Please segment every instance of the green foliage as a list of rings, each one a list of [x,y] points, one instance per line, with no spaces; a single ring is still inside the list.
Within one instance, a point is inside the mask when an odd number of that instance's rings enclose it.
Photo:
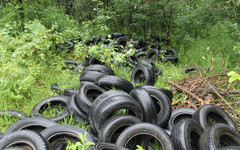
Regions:
[[[79,134],[80,139],[81,141],[80,142],[72,143],[69,141],[68,142],[68,147],[67,145],[66,150],[87,150],[89,146],[91,146],[96,145],[94,143],[90,142],[85,142],[87,133],[86,132],[84,136],[81,134]]]
[[[237,80],[240,80],[240,75],[238,74],[234,71],[230,71],[230,73],[229,71],[227,75],[230,76],[229,81],[229,83],[233,82]]]

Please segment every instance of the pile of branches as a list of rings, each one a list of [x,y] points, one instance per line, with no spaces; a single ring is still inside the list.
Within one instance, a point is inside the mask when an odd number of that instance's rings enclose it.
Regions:
[[[168,80],[168,83],[171,84],[171,89],[177,93],[181,93],[185,94],[183,100],[182,98],[172,103],[173,110],[182,107],[190,107],[195,109],[199,109],[202,105],[207,104],[213,104],[220,107],[232,117],[237,126],[239,131],[240,131],[240,113],[237,108],[240,108],[240,90],[232,90],[235,85],[237,81],[232,83],[228,82],[229,78],[226,71],[226,73],[218,74],[220,73],[214,73],[212,67],[210,66],[209,68],[204,70],[204,69],[200,70],[196,75],[192,76],[188,76],[180,81],[172,81]]]

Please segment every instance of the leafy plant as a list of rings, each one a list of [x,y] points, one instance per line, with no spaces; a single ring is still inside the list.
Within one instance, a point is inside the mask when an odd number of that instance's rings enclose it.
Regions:
[[[72,143],[69,141],[68,142],[68,147],[67,145],[66,150],[87,150],[89,146],[91,146],[95,145],[94,143],[90,142],[85,142],[87,133],[85,133],[84,137],[81,133],[79,134],[78,134],[81,141],[80,142]]]
[[[234,71],[230,71],[230,73],[229,71],[227,75],[230,76],[229,81],[229,83],[233,82],[237,80],[240,80],[240,75],[238,74]]]

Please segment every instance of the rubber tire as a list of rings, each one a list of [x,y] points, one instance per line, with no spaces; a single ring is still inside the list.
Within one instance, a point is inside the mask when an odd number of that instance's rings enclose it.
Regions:
[[[87,129],[87,131],[92,137],[95,142],[98,142],[98,133],[95,132],[91,126],[90,125]]]
[[[44,130],[40,133],[43,137],[45,139],[49,142],[52,147],[53,150],[54,148],[53,142],[54,144],[58,144],[58,142],[61,142],[69,140],[73,142],[81,142],[81,140],[78,134],[82,134],[82,136],[84,136],[86,132],[86,138],[84,142],[85,143],[90,142],[94,143],[94,141],[92,137],[84,130],[78,127],[71,125],[57,125],[50,127]],[[88,149],[88,150],[93,149],[93,146],[90,146]]]
[[[64,96],[71,97],[73,95],[78,93],[79,91],[80,90],[69,89],[65,89],[63,93]]]
[[[191,119],[186,119],[177,123],[173,128],[171,132],[171,134],[172,140],[174,144],[176,150],[201,150],[197,147],[199,142],[199,141],[201,134],[202,136],[203,130],[203,129],[195,120]]]
[[[171,102],[172,103],[173,96],[173,92],[170,90],[163,88],[154,86],[144,85],[138,85],[134,87],[136,88],[140,87],[138,88],[151,89],[155,89],[160,91],[166,94]]]
[[[106,120],[106,122],[104,123],[99,131],[98,138],[98,142],[113,143],[117,142],[112,140],[114,140],[114,135],[116,135],[116,131],[119,129],[123,129],[123,130],[132,125],[137,124],[135,123],[140,123],[143,121],[138,118],[130,115],[115,115]]]
[[[108,66],[107,65],[93,64],[95,65],[90,65],[86,67],[85,67],[83,71],[95,71],[103,73],[109,75],[114,75],[114,71]]]
[[[105,75],[100,77],[99,76],[98,80],[95,81],[95,84],[99,85],[99,86],[111,88],[116,87],[114,88],[119,89],[125,91],[129,93],[134,87],[133,87],[132,83],[127,80],[120,77],[109,75]]]
[[[143,76],[145,80],[144,84],[147,85],[154,85],[155,81],[155,73],[153,68],[143,65],[139,65],[141,64],[138,65],[132,69],[132,70],[130,74],[131,80],[133,83],[140,84],[140,80],[142,76]]]
[[[76,83],[72,81],[60,81],[62,82],[57,82],[52,84],[51,86],[51,90],[56,92],[57,94],[62,95],[63,94],[65,89],[74,89],[74,87],[61,88],[60,85],[63,84],[67,84]]]
[[[10,147],[15,145],[16,146],[21,146],[17,144],[25,143],[24,144],[24,145],[26,144],[32,148],[38,150],[50,150],[50,148],[49,146],[43,138],[38,134],[32,131],[28,130],[20,130],[22,131],[17,131],[12,133],[0,140],[0,149],[2,150],[2,149]]]
[[[70,99],[67,104],[67,107],[70,115],[72,115],[75,121],[84,123],[84,122],[88,121],[88,115],[81,110],[81,109],[78,105],[76,101],[77,101],[77,97],[76,99],[77,95],[75,94],[71,96]]]
[[[186,67],[183,69],[183,73],[186,74],[187,74],[193,71],[198,71],[202,68],[198,66],[189,66],[191,67]]]
[[[130,110],[133,114],[133,115],[142,120],[143,120],[143,112],[141,106],[134,98],[129,95],[125,96],[125,95],[118,96],[120,95],[113,95],[115,96],[110,96],[107,98],[98,102],[97,105],[94,101],[93,108],[90,109],[89,119],[91,124],[92,121],[92,124],[95,130],[98,132],[101,127],[106,120],[111,117],[112,114],[118,110],[122,109],[126,109]],[[99,98],[101,95],[98,97]]]
[[[231,117],[223,110],[220,108],[212,104],[208,104],[203,106],[193,114],[193,117],[203,128],[205,130],[211,127],[212,125],[209,120],[209,118],[216,122],[217,123],[223,123],[227,124],[231,127],[235,129],[237,132],[237,128]]]
[[[94,146],[95,148],[95,150],[130,150],[123,147],[113,144],[109,143],[98,143]]]
[[[50,97],[43,100],[36,104],[32,109],[31,113],[31,117],[41,117],[40,111],[44,108],[44,106],[48,105],[50,102],[50,105],[59,104],[59,103],[64,104],[65,108],[65,111],[64,111],[58,115],[57,116],[49,117],[44,117],[46,118],[56,122],[62,120],[68,116],[69,114],[67,108],[67,104],[69,100],[69,97],[65,96],[52,96],[54,97]]]
[[[229,146],[240,146],[240,133],[236,131],[236,130],[225,124],[223,124],[219,123],[211,127],[204,131],[200,138],[199,145],[200,149],[203,150],[213,150],[220,149],[223,145],[224,143],[224,147]]]
[[[221,148],[218,150],[240,150],[240,146],[228,146],[226,147]]]
[[[188,118],[192,118],[194,112],[195,114],[196,110],[192,108],[179,108],[174,110],[173,110],[171,114],[171,116],[168,122],[168,129],[171,130],[172,130],[175,125],[180,121]]]
[[[111,36],[110,39],[115,39],[121,37],[122,37],[126,34],[122,33],[111,33],[110,36]]]
[[[92,105],[92,104],[96,98],[97,97],[103,93],[107,91],[103,88],[97,85],[93,84],[86,83],[82,83],[82,84],[79,91],[77,95],[77,102],[78,106],[82,109],[80,110],[83,110],[87,115],[89,110]],[[94,99],[90,99],[89,96],[93,96]],[[88,93],[91,92],[93,93]]]
[[[138,62],[142,61],[140,59],[140,57],[144,57],[145,60],[147,53],[146,51],[142,51],[137,53],[133,56],[138,60]]]
[[[149,88],[145,89],[149,94],[154,102],[157,110],[157,117],[156,124],[161,127],[165,127],[167,125],[168,121],[170,118],[172,110],[171,105],[171,101],[169,99],[163,92],[153,88]]]
[[[64,63],[66,66],[67,67],[64,66],[63,69],[69,68],[68,69],[74,70],[76,67],[77,66],[79,65],[79,62],[75,61],[64,61]],[[74,64],[74,68],[73,66]]]
[[[25,118],[27,119],[21,120],[17,122],[12,125],[5,131],[4,136],[6,136],[13,132],[20,130],[31,130],[35,132],[39,133],[46,128],[50,127],[51,126],[57,125],[57,123],[48,119],[44,118]]]
[[[159,51],[157,49],[153,49],[149,51],[148,52],[145,58],[147,60],[151,60],[149,61],[154,62],[158,60],[159,56]],[[154,57],[152,60],[153,55]]]
[[[95,57],[91,57],[89,61],[89,65],[99,64],[100,65],[106,65],[104,63],[99,60],[97,60],[99,59]]]
[[[30,117],[26,114],[20,111],[10,110],[1,110],[0,112],[0,116],[5,115],[11,116],[11,117],[22,120]]]
[[[137,88],[133,89],[130,93],[131,96],[136,99],[141,106],[143,111],[144,119],[143,117],[143,122],[155,123],[155,121],[157,117],[157,112],[155,104],[152,99],[148,92],[144,89],[140,88]]]
[[[92,82],[96,82],[96,78],[97,79],[100,77],[105,75],[105,74],[100,72],[94,71],[83,71],[80,76],[80,82],[85,81]]]
[[[84,60],[76,66],[76,67],[73,71],[73,73],[79,72],[85,68],[85,67],[89,65],[89,59],[88,58],[84,58],[86,59]]]
[[[140,124],[136,124],[129,127],[125,130],[123,132],[119,137],[117,140],[116,145],[117,145],[121,146],[126,147],[127,143],[131,140],[130,139],[137,135],[150,135],[154,137],[162,144],[163,150],[174,150],[174,146],[170,138],[166,132],[161,128],[155,125],[148,123],[138,123]]]
[[[60,46],[59,42],[56,46],[56,48],[65,49],[70,49],[68,50],[73,49],[74,45],[72,42],[68,41],[65,41],[63,42],[69,44],[69,46],[65,47]]]

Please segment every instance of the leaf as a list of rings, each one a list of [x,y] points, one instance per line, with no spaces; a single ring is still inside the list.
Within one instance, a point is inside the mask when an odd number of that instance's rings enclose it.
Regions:
[[[231,75],[237,74],[235,71],[231,71],[226,74],[229,76],[233,76]]]
[[[236,73],[237,74],[233,74],[229,79],[230,84],[232,82],[240,79],[240,75]]]

